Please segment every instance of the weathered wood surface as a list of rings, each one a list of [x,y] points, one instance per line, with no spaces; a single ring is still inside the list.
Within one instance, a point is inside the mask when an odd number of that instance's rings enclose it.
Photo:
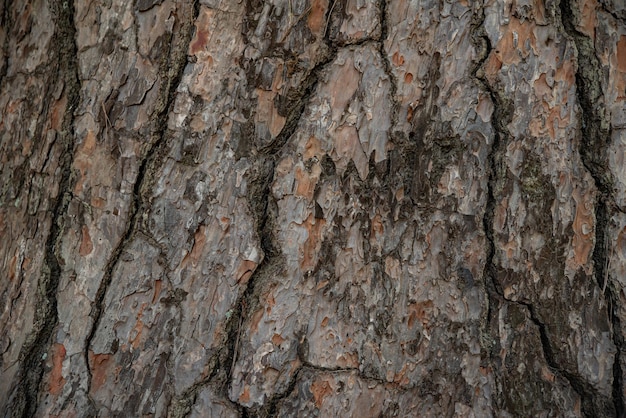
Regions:
[[[0,410],[6,416],[373,416],[624,416],[626,372],[626,8],[620,0],[381,1],[369,0],[170,0],[30,1],[0,3],[0,355]]]

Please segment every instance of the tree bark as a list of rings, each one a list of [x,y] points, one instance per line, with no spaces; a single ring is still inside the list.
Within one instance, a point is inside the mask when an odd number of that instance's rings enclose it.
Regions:
[[[624,416],[626,358],[626,7],[618,0],[422,0],[134,0],[0,2],[0,308],[0,410],[7,416],[186,416],[203,417],[274,416]]]

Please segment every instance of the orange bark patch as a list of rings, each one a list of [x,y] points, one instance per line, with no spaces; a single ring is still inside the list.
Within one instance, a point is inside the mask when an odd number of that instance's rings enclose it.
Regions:
[[[489,79],[494,79],[498,72],[502,66],[502,60],[499,55],[494,52],[492,52],[486,61],[484,66],[484,70]]]
[[[97,197],[92,197],[91,202],[90,202],[92,207],[101,209],[105,207],[106,202],[104,199]]]
[[[409,72],[405,74],[404,78],[404,82],[408,84],[412,82],[413,81],[413,77],[412,73]]]
[[[581,21],[578,29],[585,34],[591,38],[595,38],[595,30],[597,23],[597,0],[585,0],[582,5]]]
[[[13,281],[15,279],[17,267],[17,261],[18,259],[17,254],[12,257],[10,262],[9,263],[9,270],[8,274],[9,276],[9,280]]]
[[[286,117],[280,115],[275,106],[275,98],[277,94],[277,90],[267,91],[260,89],[256,89],[258,100],[257,114],[256,116],[258,121],[265,123],[272,137],[276,137],[282,130],[286,121]],[[277,71],[277,76],[280,76],[281,71]],[[278,82],[276,80],[274,84],[275,86]]]
[[[544,365],[541,369],[541,375],[542,379],[551,383],[555,382],[556,378],[554,374],[545,366]]]
[[[337,362],[337,366],[343,368],[357,368],[359,365],[358,356],[356,353],[350,352],[348,353],[344,353],[338,357]]]
[[[577,266],[582,266],[586,264],[589,258],[593,245],[595,226],[593,212],[593,197],[591,194],[581,195],[580,190],[575,189],[573,193],[573,197],[576,203],[576,211],[574,221],[572,227],[574,234],[573,240],[574,260]]]
[[[322,327],[326,327],[328,325],[329,319],[328,317],[324,317],[322,321],[321,320],[321,325]]]
[[[322,228],[326,221],[322,219],[316,219],[313,214],[310,214],[306,221],[303,223],[308,232],[308,238],[303,246],[303,252],[304,256],[300,266],[304,271],[308,271],[313,268],[314,268],[317,263],[318,246],[321,245],[321,234]]]
[[[52,369],[50,375],[49,388],[49,392],[54,395],[58,395],[61,391],[66,381],[65,380],[62,374],[62,364],[64,359],[66,355],[66,350],[63,344],[54,343],[53,347],[52,360]]]
[[[65,113],[67,102],[67,97],[64,93],[61,98],[55,102],[52,108],[50,116],[50,127],[55,130],[59,130]]]
[[[74,189],[74,193],[78,194],[82,192],[86,172],[91,166],[91,161],[90,157],[93,153],[96,147],[96,138],[95,133],[91,130],[89,130],[82,144],[78,149],[77,155],[74,164],[75,168],[80,172],[80,175],[76,182]]]
[[[272,343],[277,346],[279,346],[286,340],[279,334],[275,333],[272,338]]]
[[[22,156],[27,156],[30,154],[32,147],[33,142],[29,139],[25,139],[22,144]]]
[[[410,381],[406,375],[406,374],[408,370],[408,366],[405,364],[399,372],[394,374],[394,378],[393,379],[394,383],[404,386],[409,385]]]
[[[310,175],[310,173],[304,170],[300,167],[296,167],[295,172],[296,188],[295,195],[304,197],[309,200],[313,199],[313,195],[317,182],[317,178]]]
[[[143,310],[145,309],[146,303],[142,303],[142,304],[137,315],[137,320],[132,332],[131,333],[130,344],[135,350],[139,345],[141,341],[141,337],[144,325],[143,320],[142,322]]]
[[[249,260],[243,260],[235,274],[236,278],[238,284],[246,284],[258,265],[256,262]]]
[[[250,328],[252,333],[256,333],[258,330],[258,326],[263,317],[264,311],[264,309],[260,309],[255,312],[251,318],[250,323]]]
[[[267,293],[264,298],[266,306],[266,310],[268,314],[270,314],[272,309],[276,304],[275,299],[272,293],[270,292],[271,293]]]
[[[303,154],[303,158],[306,160],[316,157],[316,158],[321,159],[322,155],[321,144],[320,140],[314,136],[310,136],[305,145],[305,151]]]
[[[156,280],[155,283],[154,288],[154,292],[153,296],[152,303],[153,304],[157,301],[160,295],[162,286],[162,280]]]
[[[205,48],[209,38],[209,32],[205,30],[198,29],[191,43],[190,48],[190,55],[194,55],[198,52]]]
[[[545,73],[542,73],[538,79],[534,81],[533,86],[534,84],[534,89],[536,96],[540,98],[547,97],[552,97],[552,91],[551,87],[547,84],[547,77]]]
[[[320,34],[321,30],[325,27],[325,19],[326,11],[328,7],[328,0],[313,0],[311,6],[311,10],[308,16],[307,20],[307,24],[311,31],[315,34]]]
[[[248,385],[246,384],[242,393],[239,398],[239,402],[242,403],[248,403],[250,400],[250,389]]]
[[[89,232],[87,225],[83,225],[82,228],[82,238],[79,253],[82,257],[89,255],[93,250],[93,245]]]
[[[209,31],[214,19],[214,11],[203,6],[199,15],[196,21],[196,31],[189,47],[189,55],[204,55],[203,53],[206,49],[206,47],[210,40],[211,36]]]
[[[91,391],[96,391],[106,382],[108,373],[108,365],[111,358],[111,354],[95,354],[90,349],[89,354],[89,358],[92,375],[91,386]]]
[[[410,304],[408,308],[409,314],[408,323],[408,327],[412,328],[414,323],[416,319],[420,320],[420,321],[424,327],[428,325],[430,317],[432,316],[433,310],[434,305],[432,301],[428,300],[424,302]]]
[[[515,18],[511,18],[505,34],[500,40],[496,46],[495,53],[503,64],[518,64],[522,58],[526,58],[530,52],[530,48],[536,48],[536,40],[533,31],[535,25],[529,21],[522,22]]]
[[[626,36],[622,35],[617,43],[617,67],[620,72],[626,72]]]
[[[200,225],[194,235],[194,244],[191,252],[186,255],[183,260],[182,263],[183,268],[187,266],[189,262],[195,267],[201,257],[203,249],[206,243],[206,233],[205,235],[206,228],[204,225]]]
[[[315,380],[311,385],[310,389],[313,395],[315,404],[317,408],[320,408],[323,402],[325,397],[332,393],[332,390],[329,383],[324,380]]]
[[[347,57],[343,65],[337,70],[333,70],[333,78],[329,84],[329,88],[331,97],[332,118],[336,121],[340,120],[341,116],[357,91],[361,77],[361,73],[355,68],[353,58]]]
[[[562,65],[557,68],[556,72],[554,77],[556,81],[562,81],[568,85],[575,85],[575,70],[574,65],[572,60],[565,60]]]
[[[403,56],[398,52],[397,51],[393,54],[392,59],[392,63],[397,66],[400,66],[404,64],[405,60]]]
[[[375,213],[377,214],[372,218],[371,223],[371,238],[376,238],[374,237],[381,236],[384,232],[384,226],[383,224],[381,215],[379,213]]]

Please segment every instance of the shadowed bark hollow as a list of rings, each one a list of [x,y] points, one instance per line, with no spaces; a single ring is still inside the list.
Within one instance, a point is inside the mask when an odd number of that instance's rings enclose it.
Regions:
[[[620,0],[241,0],[26,0],[0,0],[0,410],[6,417],[83,416],[227,417],[358,416],[365,417],[498,416],[621,417],[625,415],[626,341],[626,8]]]

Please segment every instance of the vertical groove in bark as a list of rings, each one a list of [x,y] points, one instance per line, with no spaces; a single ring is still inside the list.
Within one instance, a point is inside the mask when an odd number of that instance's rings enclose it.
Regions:
[[[0,47],[0,84],[1,86],[7,73],[8,65],[8,57],[9,35],[8,31],[10,27],[9,16],[9,8],[10,0],[3,0],[2,4],[2,8],[0,11],[0,27],[4,28],[5,34],[5,38],[3,43]]]
[[[483,19],[475,30],[477,34],[477,39],[483,39],[486,44],[486,52],[484,58],[477,64],[476,77],[487,90],[494,105],[494,112],[492,116],[492,125],[494,129],[494,141],[489,157],[489,173],[487,201],[483,224],[488,245],[487,259],[485,265],[486,288],[489,295],[488,319],[489,323],[493,320],[491,302],[496,301],[510,303],[525,307],[529,314],[532,322],[537,328],[539,332],[542,353],[548,366],[558,375],[562,376],[581,399],[583,413],[587,416],[595,416],[594,409],[595,392],[591,386],[559,365],[555,359],[551,341],[548,336],[545,325],[539,318],[533,305],[529,303],[507,299],[504,294],[503,290],[497,281],[497,267],[495,261],[496,253],[494,231],[493,225],[496,206],[496,191],[498,182],[502,180],[504,168],[502,158],[505,148],[505,139],[510,136],[507,126],[512,118],[512,103],[502,94],[491,86],[483,74],[482,66],[493,49],[491,43],[484,31],[484,14]],[[496,339],[491,334],[491,340]],[[501,377],[496,374],[496,379]]]
[[[178,86],[182,78],[187,60],[187,50],[193,34],[193,25],[199,13],[199,0],[194,0],[192,7],[193,12],[188,21],[181,22],[180,37],[172,31],[170,38],[166,44],[170,47],[161,63],[160,72],[163,76],[164,82],[162,83],[157,106],[150,120],[152,127],[152,141],[145,153],[138,170],[137,176],[133,188],[133,197],[129,209],[128,220],[123,237],[112,253],[106,266],[104,274],[91,309],[90,316],[93,320],[92,328],[85,343],[85,351],[84,355],[88,373],[88,388],[91,388],[92,373],[89,361],[89,350],[102,316],[106,293],[111,283],[114,270],[118,263],[123,250],[132,239],[140,227],[141,215],[143,210],[148,206],[149,194],[155,181],[155,176],[159,171],[169,146],[166,136],[168,115],[173,104]]]
[[[608,169],[608,146],[611,140],[610,124],[606,119],[606,111],[601,82],[602,78],[602,70],[593,45],[593,40],[581,33],[577,29],[571,0],[561,0],[560,5],[561,20],[564,30],[574,42],[578,53],[578,68],[576,72],[576,88],[578,100],[581,110],[581,121],[582,139],[580,143],[580,153],[583,164],[590,173],[599,192],[594,209],[596,219],[595,232],[595,244],[593,253],[594,273],[598,286],[602,289],[607,300],[607,315],[611,322],[613,341],[617,349],[613,365],[613,402],[617,416],[625,416],[624,403],[621,358],[621,351],[624,345],[624,337],[621,332],[621,325],[615,307],[619,300],[611,285],[607,285],[608,279],[608,258],[607,254],[608,230],[611,209],[617,209],[613,196],[613,180]]]
[[[74,109],[79,100],[80,83],[78,73],[77,54],[75,40],[74,11],[72,2],[58,0],[50,5],[56,26],[55,41],[52,53],[58,61],[55,65],[56,78],[62,82],[67,96],[67,103],[61,129],[56,140],[60,144],[59,183],[59,191],[55,201],[52,205],[51,227],[45,246],[45,257],[40,278],[38,283],[36,308],[32,330],[20,352],[20,370],[13,398],[9,402],[8,409],[13,417],[29,417],[35,415],[42,376],[44,371],[44,359],[49,347],[52,332],[58,321],[57,303],[56,294],[62,267],[57,257],[57,245],[63,229],[63,218],[70,200],[72,178],[71,173],[72,153],[74,146]],[[9,2],[5,0],[3,22],[7,21],[7,6]],[[38,130],[44,124],[39,123]]]
[[[239,350],[238,341],[249,314],[258,303],[258,294],[265,281],[283,268],[280,251],[280,245],[276,242],[273,230],[274,222],[272,212],[274,205],[271,188],[274,179],[276,163],[282,149],[296,131],[310,98],[318,84],[321,72],[336,59],[339,47],[332,40],[330,24],[334,7],[329,7],[325,16],[326,28],[323,35],[323,41],[327,49],[321,59],[308,74],[295,93],[290,92],[286,94],[289,109],[284,126],[276,138],[267,145],[257,147],[250,183],[249,201],[264,257],[261,263],[250,278],[245,289],[236,304],[236,309],[229,321],[229,333],[225,363],[221,369],[226,374],[221,386],[228,399],[228,388],[232,379],[232,372]],[[290,395],[295,389],[299,375],[304,366],[300,365],[294,373],[288,386],[283,392],[274,394],[263,406],[248,408],[235,402],[240,411],[242,417],[253,416],[276,416],[279,402]],[[253,118],[253,107],[249,118]],[[248,0],[247,8],[252,7]],[[305,359],[300,359],[303,365]],[[249,78],[249,84],[253,81]]]
[[[380,0],[379,3],[381,32],[378,42],[379,50],[385,74],[389,77],[390,83],[390,92],[389,96],[392,102],[392,108],[390,118],[389,134],[393,137],[395,128],[398,121],[398,114],[400,105],[396,97],[397,93],[397,80],[393,73],[392,67],[385,49],[384,43],[388,36],[389,28],[387,4],[387,0]]]

